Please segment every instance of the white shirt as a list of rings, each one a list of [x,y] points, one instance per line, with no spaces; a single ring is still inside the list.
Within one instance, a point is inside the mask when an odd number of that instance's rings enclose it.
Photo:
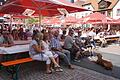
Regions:
[[[43,42],[44,50],[42,51],[49,51],[49,42],[47,41],[48,42],[43,41],[42,44]]]
[[[92,37],[96,36],[96,33],[92,31],[91,30],[88,34],[88,36],[92,36]]]

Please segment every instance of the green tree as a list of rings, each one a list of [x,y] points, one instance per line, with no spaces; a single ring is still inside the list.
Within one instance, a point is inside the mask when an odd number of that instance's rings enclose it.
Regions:
[[[38,19],[36,18],[30,18],[28,19],[27,20],[27,24],[33,24],[38,22]]]

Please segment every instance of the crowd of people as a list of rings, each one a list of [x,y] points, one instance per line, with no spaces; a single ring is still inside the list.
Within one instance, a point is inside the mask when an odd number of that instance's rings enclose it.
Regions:
[[[102,43],[103,44],[107,43],[104,37],[104,36],[109,35],[120,34],[119,30],[115,31],[116,30],[108,30],[99,28],[99,29],[90,28],[82,30],[75,30],[71,28],[67,29],[68,30],[64,29],[62,30],[62,34],[60,34],[59,29],[44,29],[41,31],[37,30],[39,29],[34,29],[32,33],[31,33],[29,29],[28,29],[24,31],[22,27],[18,28],[20,29],[13,29],[12,31],[6,30],[2,30],[0,33],[0,46],[8,46],[6,47],[13,46],[14,44],[13,40],[26,40],[29,38],[27,37],[32,37],[32,40],[29,46],[29,54],[32,59],[40,61],[46,61],[46,65],[47,67],[46,72],[49,73],[47,74],[52,73],[53,68],[56,70],[54,71],[62,72],[63,70],[60,66],[60,61],[62,60],[65,62],[69,69],[74,69],[74,68],[71,63],[71,60],[74,61],[80,62],[81,57],[82,58],[91,56],[96,55],[94,52],[95,47],[96,49],[96,43],[94,38],[95,36],[99,36]],[[77,33],[77,35],[73,35],[76,33]],[[53,66],[54,64],[54,67]]]
[[[32,41],[30,44],[30,49],[29,53],[32,58],[36,60],[45,61],[46,61],[47,67],[47,73],[51,73],[51,68],[50,64],[51,62],[54,63],[54,68],[56,69],[57,67],[57,71],[62,71],[62,70],[59,64],[59,59],[61,59],[65,62],[69,69],[74,69],[74,68],[71,64],[71,60],[78,61],[79,61],[81,57],[90,56],[92,56],[92,54],[89,50],[88,48],[92,48],[92,44],[93,44],[95,48],[95,44],[92,40],[91,42],[92,37],[84,38],[86,37],[81,37],[82,33],[81,31],[78,31],[78,36],[74,38],[73,35],[74,35],[74,31],[73,29],[69,29],[67,36],[66,34],[66,30],[63,30],[63,34],[60,35],[59,32],[59,30],[49,30],[43,29],[40,33],[38,30],[34,30],[33,32]]]

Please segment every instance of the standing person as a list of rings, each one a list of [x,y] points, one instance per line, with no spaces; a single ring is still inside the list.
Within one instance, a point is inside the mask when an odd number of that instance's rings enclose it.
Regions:
[[[73,69],[74,69],[71,64],[70,61],[70,52],[68,50],[64,50],[61,45],[60,42],[59,37],[58,39],[59,33],[60,32],[56,30],[54,33],[54,35],[50,42],[51,49],[54,53],[59,55],[61,59],[62,57],[67,64],[68,66],[68,68]]]
[[[90,40],[91,46],[94,48],[96,48],[96,44],[94,38],[96,36],[95,29],[93,27],[90,32],[89,31],[88,36]]]

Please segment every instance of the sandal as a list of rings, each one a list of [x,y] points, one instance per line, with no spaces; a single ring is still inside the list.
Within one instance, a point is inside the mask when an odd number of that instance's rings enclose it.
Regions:
[[[48,72],[45,73],[47,74],[52,74],[52,71],[48,71]]]
[[[53,72],[54,72],[54,69],[53,68],[49,69]]]
[[[63,68],[62,70],[60,67],[56,67],[54,68],[56,72],[63,72]]]

